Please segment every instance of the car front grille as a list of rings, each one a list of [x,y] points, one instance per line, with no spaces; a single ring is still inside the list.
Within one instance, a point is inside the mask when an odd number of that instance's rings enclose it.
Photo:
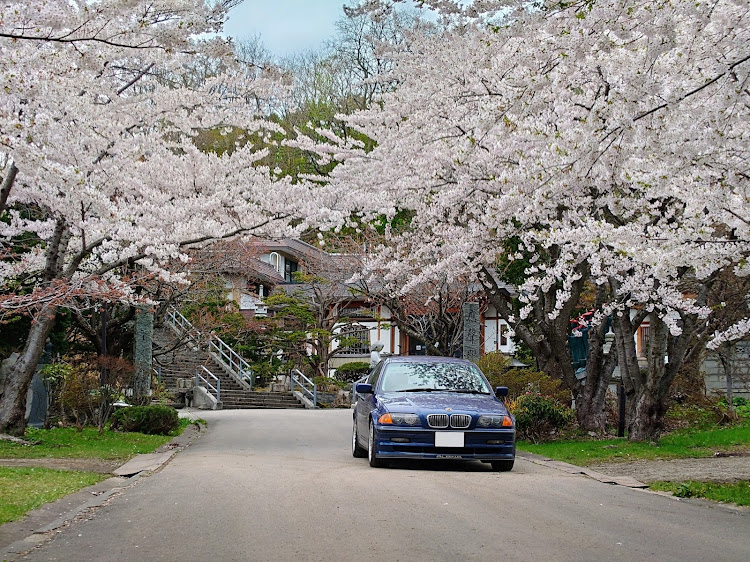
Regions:
[[[429,428],[435,428],[437,429],[450,427],[456,429],[464,429],[468,428],[471,422],[471,416],[464,414],[453,414],[449,416],[446,414],[428,414],[427,419]]]
[[[429,427],[434,428],[447,428],[449,424],[448,423],[448,414],[429,414],[427,417]]]
[[[462,429],[468,428],[471,422],[471,416],[463,414],[454,414],[450,416],[450,424],[452,428]]]

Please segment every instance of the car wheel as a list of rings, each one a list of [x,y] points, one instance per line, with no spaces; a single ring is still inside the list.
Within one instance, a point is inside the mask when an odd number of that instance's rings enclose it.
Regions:
[[[363,458],[368,456],[368,451],[364,448],[360,446],[358,436],[356,419],[353,423],[352,436],[352,453],[353,457],[358,458]]]
[[[376,444],[375,435],[374,424],[370,423],[369,431],[368,450],[368,460],[371,467],[378,468],[386,466],[386,462],[384,460],[377,457]]]
[[[511,471],[514,465],[514,459],[509,460],[499,460],[491,462],[492,469],[495,471],[499,471],[503,472],[507,471]]]

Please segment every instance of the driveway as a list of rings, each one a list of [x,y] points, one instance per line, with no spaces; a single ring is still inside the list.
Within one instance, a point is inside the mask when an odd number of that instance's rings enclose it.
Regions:
[[[286,411],[272,410],[200,412],[210,422],[207,433],[158,472],[142,479],[85,519],[69,525],[22,560],[390,560],[700,560],[750,560],[750,512],[700,502],[679,500],[650,492],[611,485],[518,459],[512,473],[494,473],[484,464],[402,462],[389,469],[371,469],[363,459],[354,459],[350,452],[351,410]]]

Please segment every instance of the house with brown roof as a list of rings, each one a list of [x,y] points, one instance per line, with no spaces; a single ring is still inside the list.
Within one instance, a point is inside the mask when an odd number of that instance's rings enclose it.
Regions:
[[[367,294],[373,289],[364,290],[362,286],[350,281],[360,266],[360,257],[348,254],[332,254],[299,240],[292,239],[276,240],[252,240],[251,258],[243,261],[241,267],[227,268],[225,275],[229,298],[238,303],[242,313],[249,317],[263,317],[271,313],[263,301],[275,290],[282,290],[290,294],[300,291],[311,293],[316,289],[311,282],[302,282],[297,273],[314,275],[326,280],[326,296],[317,295],[318,300],[330,302],[329,306],[339,307],[336,316],[347,320],[334,329],[347,336],[348,347],[339,350],[329,364],[330,370],[350,361],[369,361],[371,348],[377,343],[382,345],[382,355],[421,355],[427,352],[425,344],[399,327],[390,308]],[[482,353],[499,351],[511,355],[515,347],[513,340],[509,337],[509,327],[490,303],[480,298],[480,336]],[[351,345],[352,339],[359,340],[360,344]],[[411,316],[420,316],[411,309]]]

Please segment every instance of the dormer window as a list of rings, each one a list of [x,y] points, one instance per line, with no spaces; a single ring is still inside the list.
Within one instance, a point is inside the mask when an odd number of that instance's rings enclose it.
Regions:
[[[269,259],[270,264],[277,272],[281,273],[281,258],[279,254],[275,252],[271,252]]]

